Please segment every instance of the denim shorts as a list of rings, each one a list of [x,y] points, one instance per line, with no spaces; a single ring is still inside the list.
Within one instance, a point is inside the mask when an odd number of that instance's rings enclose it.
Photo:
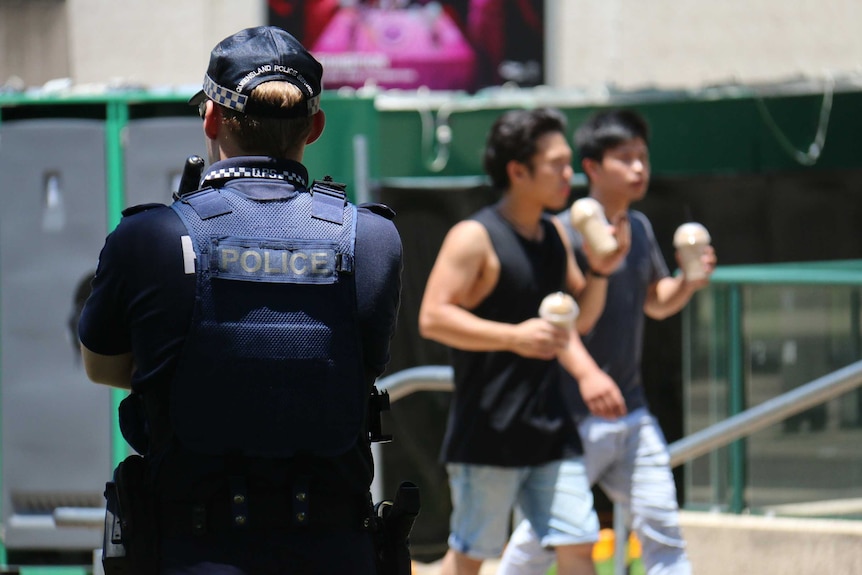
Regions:
[[[531,522],[544,547],[592,543],[598,540],[599,522],[593,507],[593,499],[582,458],[572,458],[536,466],[515,468],[451,463],[447,465],[453,510],[450,521],[449,547],[456,551],[477,559],[500,557],[509,535],[512,510],[516,505],[521,514]]]
[[[590,483],[598,483],[611,500],[622,505],[622,512],[637,534],[642,550],[641,558],[646,572],[667,575],[691,575],[692,568],[685,551],[685,545],[679,525],[677,499],[666,441],[654,417],[644,408],[640,408],[619,419],[609,420],[593,416],[587,417],[578,425],[585,451],[584,460],[589,471]],[[520,522],[510,540],[498,570],[498,574],[545,575],[555,556],[542,548],[528,522]]]

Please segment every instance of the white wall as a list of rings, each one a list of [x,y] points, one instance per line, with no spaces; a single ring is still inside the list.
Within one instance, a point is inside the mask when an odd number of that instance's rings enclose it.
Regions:
[[[712,84],[777,82],[801,76],[821,78],[826,70],[839,75],[862,74],[862,0],[546,0],[549,84],[562,88],[593,88],[612,83],[621,88],[696,88]],[[151,87],[200,84],[212,45],[240,28],[262,24],[266,18],[266,0],[0,0],[0,87],[14,74],[24,79],[27,86],[37,86],[52,78],[70,76],[75,84],[106,83],[118,79]]]
[[[67,47],[67,31],[66,4],[61,0],[0,0],[0,89],[8,83],[12,87],[21,88],[27,86],[40,85],[51,79],[68,76],[70,64]]]
[[[557,46],[548,48],[551,58],[548,74],[557,87],[591,87],[613,83],[620,88],[694,88],[712,84],[773,82],[801,76],[821,78],[827,70],[834,74],[862,74],[862,0],[546,0],[548,19],[561,27],[552,34]]]
[[[69,42],[72,63],[71,74],[76,83],[103,83],[119,77],[128,82],[145,84],[149,86],[201,84],[212,47],[222,39],[240,29],[265,23],[266,16],[264,0],[66,0],[68,4]]]

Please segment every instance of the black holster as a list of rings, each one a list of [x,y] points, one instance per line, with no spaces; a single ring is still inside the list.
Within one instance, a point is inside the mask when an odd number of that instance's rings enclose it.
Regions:
[[[419,488],[414,484],[406,481],[401,483],[395,497],[392,501],[384,501],[374,505],[379,525],[377,541],[378,575],[410,575],[412,572],[409,537],[420,508]]]
[[[102,561],[105,575],[154,575],[158,573],[158,538],[154,499],[150,482],[148,465],[145,459],[138,455],[131,455],[118,465],[114,472],[114,480],[106,484],[105,494],[106,502],[106,511]]]

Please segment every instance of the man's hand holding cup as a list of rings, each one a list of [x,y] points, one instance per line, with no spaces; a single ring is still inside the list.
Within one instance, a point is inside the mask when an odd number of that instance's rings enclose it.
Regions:
[[[687,222],[678,227],[674,235],[674,245],[679,266],[686,282],[696,289],[700,289],[709,283],[709,279],[715,268],[717,261],[714,249],[711,245],[711,238],[709,233],[703,225],[695,222]]]
[[[571,224],[583,237],[583,248],[591,270],[604,277],[613,273],[619,266],[627,254],[631,243],[631,229],[627,214],[624,212],[615,217],[613,223],[607,220],[603,207],[598,201],[591,197],[585,197],[574,202],[569,212]]]

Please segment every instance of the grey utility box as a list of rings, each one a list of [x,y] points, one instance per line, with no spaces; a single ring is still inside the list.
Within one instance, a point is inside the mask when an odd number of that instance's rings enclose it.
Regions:
[[[11,121],[0,124],[0,362],[0,416],[2,420],[2,510],[5,547],[9,549],[92,549],[101,545],[101,530],[56,526],[52,515],[57,508],[104,508],[102,490],[111,472],[111,403],[109,391],[86,380],[77,345],[75,326],[81,296],[85,295],[106,233],[105,138],[103,121],[80,119],[42,119]]]

